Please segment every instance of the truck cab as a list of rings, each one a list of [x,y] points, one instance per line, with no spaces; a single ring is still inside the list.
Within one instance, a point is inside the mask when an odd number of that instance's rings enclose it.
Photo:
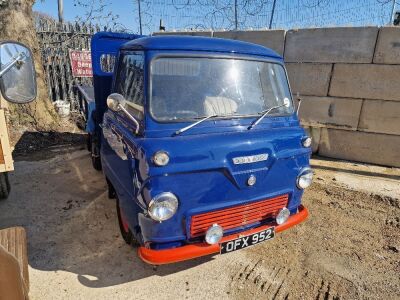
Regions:
[[[109,187],[109,197],[115,197],[121,233],[127,243],[137,242],[139,258],[153,265],[172,263],[210,254],[232,252],[273,238],[276,234],[307,219],[308,211],[301,203],[303,192],[311,183],[313,174],[309,164],[311,140],[299,123],[282,57],[265,47],[244,42],[214,38],[173,36],[136,37],[118,34],[100,33],[92,39],[92,57],[94,73],[95,116],[93,138],[97,141],[94,145]],[[101,58],[111,54],[115,60],[114,72],[106,74],[101,68]]]

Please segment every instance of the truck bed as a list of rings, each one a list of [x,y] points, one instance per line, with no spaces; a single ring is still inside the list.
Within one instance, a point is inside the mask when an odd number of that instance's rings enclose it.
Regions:
[[[94,88],[93,86],[83,85],[77,85],[76,88],[79,95],[79,103],[81,112],[86,122],[86,126],[85,130],[89,133],[93,133],[95,129],[95,123],[93,117],[93,112],[94,112],[96,108],[94,92]]]

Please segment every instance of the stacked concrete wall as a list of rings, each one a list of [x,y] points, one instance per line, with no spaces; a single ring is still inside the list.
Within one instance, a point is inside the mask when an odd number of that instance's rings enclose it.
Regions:
[[[236,39],[260,44],[270,48],[284,56],[293,94],[301,99],[300,118],[303,125],[313,137],[313,151],[323,156],[400,167],[400,27],[352,27],[350,28],[326,28],[291,30],[286,32],[282,30],[264,31],[250,31],[192,32],[184,34],[199,35]]]

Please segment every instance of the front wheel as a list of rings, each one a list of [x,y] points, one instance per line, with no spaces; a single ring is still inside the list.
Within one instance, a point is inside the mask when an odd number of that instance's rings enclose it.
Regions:
[[[92,140],[91,135],[89,132],[86,137],[86,146],[88,151],[91,152],[92,150]]]
[[[125,242],[129,245],[136,245],[137,243],[130,229],[123,212],[120,207],[118,198],[116,195],[116,206],[118,218],[118,221],[121,234]]]
[[[11,188],[8,177],[8,173],[6,172],[2,172],[4,173],[0,173],[0,199],[7,199],[9,195]]]

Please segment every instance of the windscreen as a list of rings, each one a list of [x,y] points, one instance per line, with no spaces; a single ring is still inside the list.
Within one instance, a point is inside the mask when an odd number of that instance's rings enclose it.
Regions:
[[[217,115],[221,117],[238,117],[255,116],[275,106],[283,105],[285,98],[291,99],[290,92],[284,68],[279,64],[262,61],[257,61],[238,59],[212,58],[199,58],[164,57],[153,60],[151,67],[151,90],[150,109],[153,117],[160,121],[171,121],[197,119]],[[285,115],[293,112],[292,101],[290,101],[290,106],[272,110],[270,115]]]

